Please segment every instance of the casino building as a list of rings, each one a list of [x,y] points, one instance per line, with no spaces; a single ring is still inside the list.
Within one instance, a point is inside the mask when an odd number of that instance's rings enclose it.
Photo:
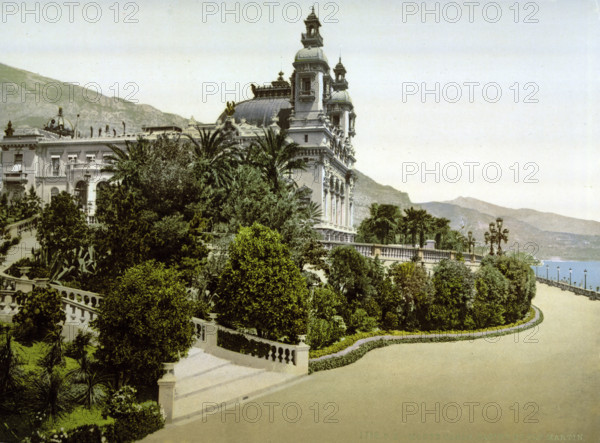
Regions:
[[[13,195],[23,192],[32,186],[45,203],[61,191],[67,191],[75,196],[92,223],[94,218],[96,189],[107,184],[110,174],[106,169],[110,152],[109,143],[124,148],[126,140],[135,141],[139,136],[153,138],[160,134],[175,136],[184,133],[194,136],[198,134],[198,128],[212,130],[221,129],[230,133],[240,144],[247,146],[267,128],[288,130],[290,140],[302,146],[302,155],[310,166],[304,171],[295,171],[293,177],[299,187],[311,189],[311,199],[321,207],[322,217],[316,228],[327,240],[353,241],[356,232],[353,225],[355,176],[353,172],[355,153],[352,141],[355,134],[356,113],[349,94],[345,68],[340,59],[332,70],[323,49],[323,38],[320,33],[321,24],[313,9],[305,21],[305,32],[301,33],[302,48],[294,56],[292,76],[286,80],[282,71],[276,80],[265,86],[252,85],[253,98],[228,107],[214,124],[199,124],[191,119],[187,128],[169,127],[146,128],[141,134],[114,133],[96,137],[83,138],[66,122],[61,110],[43,129],[13,129],[10,123],[0,144],[2,151],[2,177],[3,191]]]

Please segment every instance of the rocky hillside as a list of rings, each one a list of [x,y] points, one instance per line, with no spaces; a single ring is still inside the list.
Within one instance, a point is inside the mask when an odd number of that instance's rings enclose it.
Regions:
[[[413,206],[407,193],[398,190],[390,186],[386,186],[378,183],[366,175],[355,169],[357,178],[354,197],[354,217],[355,225],[358,226],[361,221],[369,216],[369,208],[372,202],[376,202],[382,204],[393,204],[403,209]]]
[[[77,114],[80,114],[78,129],[84,136],[89,136],[90,127],[94,127],[94,135],[98,135],[98,127],[105,131],[106,125],[116,130],[118,135],[123,133],[123,123],[125,121],[127,133],[139,132],[143,125],[149,126],[168,125],[187,126],[187,120],[175,114],[166,114],[149,105],[139,104],[105,95],[99,95],[96,90],[65,84],[61,81],[52,79],[27,71],[0,64],[0,83],[2,87],[3,102],[0,108],[0,129],[4,129],[10,119],[15,127],[27,126],[34,128],[41,128],[58,113],[58,107],[62,107],[65,118],[69,120],[74,127],[77,122]]]

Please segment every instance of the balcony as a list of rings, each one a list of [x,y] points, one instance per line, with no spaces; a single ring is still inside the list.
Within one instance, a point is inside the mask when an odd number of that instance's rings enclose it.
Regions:
[[[314,101],[316,96],[314,91],[316,90],[313,89],[309,90],[303,90],[299,91],[298,96],[299,100],[302,101]]]
[[[3,181],[6,183],[12,183],[23,184],[27,183],[28,179],[27,178],[27,174],[22,172],[8,172],[3,174]]]

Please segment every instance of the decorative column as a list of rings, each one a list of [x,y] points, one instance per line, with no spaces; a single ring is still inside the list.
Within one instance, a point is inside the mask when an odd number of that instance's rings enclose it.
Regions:
[[[164,376],[158,380],[159,390],[159,395],[158,402],[165,412],[166,418],[166,423],[172,423],[173,418],[176,378],[174,374],[174,369],[175,363],[162,363],[165,370]]]

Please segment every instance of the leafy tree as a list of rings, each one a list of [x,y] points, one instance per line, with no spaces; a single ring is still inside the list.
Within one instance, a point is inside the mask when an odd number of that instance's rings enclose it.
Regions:
[[[376,289],[373,283],[370,275],[371,269],[368,259],[363,256],[352,246],[335,247],[330,254],[330,260],[328,277],[328,281],[334,290],[342,294],[349,305],[358,305],[370,297],[376,295]],[[348,315],[345,319],[349,320]]]
[[[318,349],[326,346],[340,339],[344,334],[346,330],[346,325],[341,315],[340,315],[346,302],[344,298],[329,287],[317,287],[313,292],[309,302],[310,310],[310,317],[308,329],[307,343],[314,349]]]
[[[302,190],[286,190],[274,191],[267,182],[263,180],[260,171],[250,166],[244,166],[238,169],[232,188],[231,195],[222,208],[222,216],[228,220],[227,233],[237,233],[240,227],[258,223],[280,233],[282,240],[289,248],[295,262],[301,270],[306,263],[322,266],[322,258],[326,253],[322,247],[317,241],[317,235],[313,228],[320,214],[315,212],[313,207],[309,204],[307,194]]]
[[[425,269],[413,262],[407,262],[405,263],[394,263],[389,269],[388,274],[392,283],[392,288],[389,292],[389,296],[384,299],[382,306],[385,313],[390,312],[396,316],[398,322],[398,326],[406,330],[426,330],[428,327],[427,314],[433,295],[433,287]]]
[[[433,283],[435,290],[435,294],[428,313],[429,320],[433,328],[442,329],[460,329],[466,327],[470,327],[468,315],[473,303],[475,293],[474,288],[473,275],[467,266],[462,262],[447,260],[442,260],[434,269]]]
[[[307,288],[306,283],[300,272],[291,259],[288,248],[282,244],[280,235],[272,230],[255,222],[251,227],[241,229],[229,249],[229,260],[220,279],[216,306],[219,322],[229,326],[248,328],[255,328],[260,337],[277,340],[284,337],[291,342],[296,342],[297,336],[306,333],[307,305]]]
[[[302,149],[297,143],[291,141],[286,130],[276,132],[272,128],[264,129],[262,135],[249,146],[249,157],[250,163],[259,169],[263,177],[274,192],[278,192],[294,183],[289,176],[293,170],[305,170],[306,166],[306,161],[300,157]],[[288,177],[284,176],[288,173]]]
[[[87,245],[89,240],[89,231],[84,213],[80,211],[71,195],[63,191],[55,197],[49,205],[45,207],[41,214],[37,231],[37,238],[41,246],[48,249],[50,255],[58,253],[65,257],[73,255],[75,251],[82,247]]]
[[[362,221],[358,229],[359,237],[359,241],[365,241],[370,242],[373,238],[382,244],[388,244],[394,242],[399,226],[399,222],[402,218],[400,210],[397,206],[389,204],[384,204],[372,203],[370,207],[370,216]]]
[[[98,359],[104,363],[106,367],[118,376],[118,384],[122,385],[123,381],[129,379],[138,384],[153,384],[162,375],[162,363],[176,361],[180,353],[185,354],[192,343],[194,330],[191,320],[191,303],[188,299],[187,292],[178,272],[152,260],[128,269],[118,281],[112,291],[105,296],[93,325],[99,332],[99,347],[97,351]]]
[[[472,316],[477,328],[482,328],[504,324],[504,312],[509,293],[509,283],[499,270],[492,266],[488,265],[484,265],[479,268],[475,276],[475,286],[477,293],[473,306]]]
[[[23,341],[28,342],[36,341],[46,339],[51,340],[55,335],[59,333],[62,327],[61,322],[65,321],[66,315],[62,308],[62,298],[60,293],[56,289],[50,288],[34,287],[32,292],[25,294],[21,292],[17,292],[17,296],[20,300],[20,310],[13,318],[13,323],[15,323],[15,332],[18,338]]]
[[[501,256],[486,256],[482,262],[482,266],[489,265],[496,267],[509,282],[508,296],[504,306],[504,318],[506,322],[511,323],[523,318],[528,312],[531,306],[531,302],[536,293],[536,287],[535,274],[528,261],[521,256],[517,255],[509,256],[503,255]]]

